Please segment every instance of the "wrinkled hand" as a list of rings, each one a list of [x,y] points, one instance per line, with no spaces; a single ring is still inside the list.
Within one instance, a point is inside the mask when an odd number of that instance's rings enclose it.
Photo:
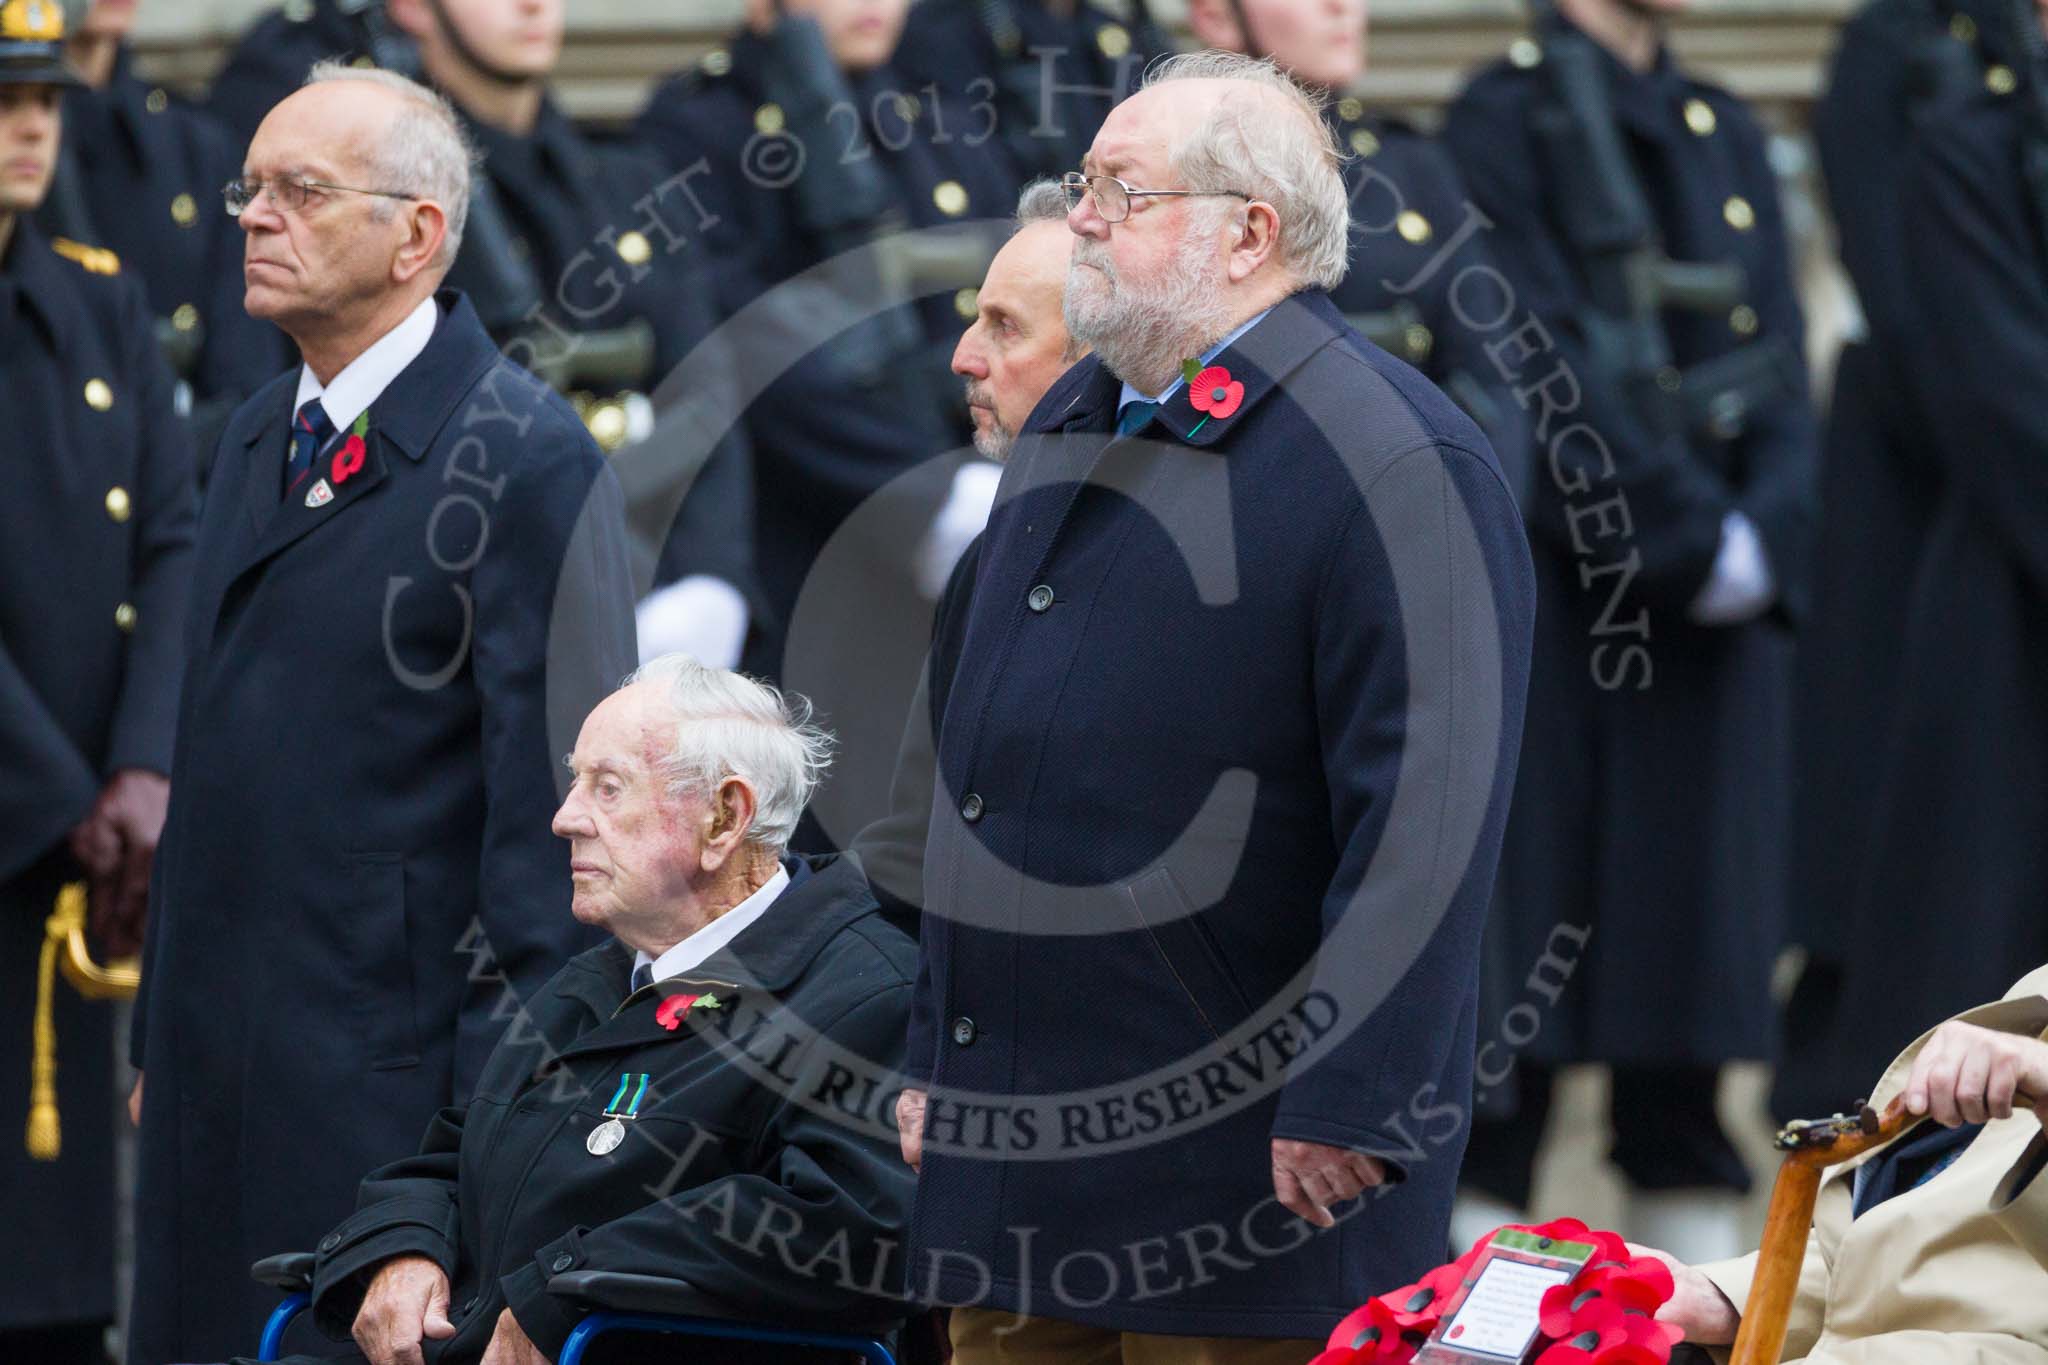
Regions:
[[[1272,1140],[1272,1173],[1275,1196],[1282,1205],[1316,1227],[1329,1228],[1336,1222],[1329,1208],[1358,1196],[1365,1189],[1383,1184],[1387,1175],[1381,1160],[1346,1148],[1278,1138]]]
[[[492,1338],[479,1365],[549,1365],[547,1358],[528,1338],[509,1308],[500,1312]]]
[[[168,810],[169,781],[161,775],[138,769],[125,769],[113,774],[89,814],[71,834],[71,848],[87,873],[90,931],[113,958],[127,957],[141,951],[151,866]]]
[[[1655,1316],[1658,1320],[1674,1323],[1685,1329],[1687,1341],[1702,1345],[1726,1345],[1734,1342],[1741,1316],[1722,1290],[1706,1275],[1665,1252],[1633,1243],[1624,1243],[1632,1256],[1654,1258],[1669,1267],[1674,1281],[1673,1297],[1659,1308]]]
[[[2016,1105],[2031,1106],[2044,1125],[2048,1125],[2048,1044],[2029,1036],[2007,1033],[1952,1020],[1940,1026],[1917,1055],[1902,1095],[1909,1114],[1928,1116],[1947,1127],[2010,1117]]]
[[[450,1284],[441,1267],[429,1258],[405,1254],[383,1264],[373,1277],[350,1333],[372,1365],[423,1365],[422,1338],[446,1339],[457,1331],[448,1318]]]
[[[928,1099],[927,1091],[906,1088],[899,1097],[896,1107],[896,1118],[902,1159],[916,1172],[921,1172],[922,1143]]]

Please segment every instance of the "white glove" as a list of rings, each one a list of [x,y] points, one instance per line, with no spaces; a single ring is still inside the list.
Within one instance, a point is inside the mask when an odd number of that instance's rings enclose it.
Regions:
[[[705,574],[693,574],[650,593],[635,609],[640,659],[643,663],[669,652],[686,652],[707,666],[730,669],[738,664],[750,616],[743,593],[723,579]]]
[[[1737,624],[1751,620],[1769,608],[1776,599],[1777,589],[1765,546],[1751,521],[1738,510],[1725,514],[1716,559],[1709,578],[1688,609],[1688,615],[1698,624],[1714,626]]]
[[[955,565],[970,543],[985,527],[1003,471],[1000,465],[984,460],[973,460],[956,471],[949,496],[914,552],[912,570],[917,588],[929,600],[935,601],[941,596]]]

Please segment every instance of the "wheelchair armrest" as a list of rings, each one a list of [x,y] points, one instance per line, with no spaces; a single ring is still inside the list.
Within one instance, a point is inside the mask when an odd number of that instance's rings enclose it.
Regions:
[[[307,1291],[311,1288],[316,1257],[313,1252],[292,1252],[277,1254],[260,1259],[251,1266],[250,1274],[255,1281],[289,1293]]]
[[[547,1284],[548,1291],[558,1296],[575,1299],[594,1307],[621,1311],[681,1315],[700,1314],[703,1310],[703,1299],[686,1281],[670,1277],[601,1270],[578,1270],[552,1275]]]

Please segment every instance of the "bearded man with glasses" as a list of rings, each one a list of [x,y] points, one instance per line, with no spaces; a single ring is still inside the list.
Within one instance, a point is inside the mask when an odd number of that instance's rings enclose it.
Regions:
[[[588,939],[561,911],[571,890],[567,856],[548,828],[557,799],[556,766],[586,712],[635,661],[621,495],[595,444],[566,401],[500,356],[465,295],[440,287],[466,222],[471,157],[445,100],[395,74],[326,65],[267,115],[225,200],[245,233],[245,308],[289,334],[304,362],[258,391],[227,423],[201,510],[186,671],[132,1047],[141,1133],[132,1361],[222,1359],[243,1348],[275,1297],[248,1280],[249,1264],[267,1254],[310,1247],[351,1208],[360,1173],[411,1152],[434,1113],[467,1097],[508,1017]]]

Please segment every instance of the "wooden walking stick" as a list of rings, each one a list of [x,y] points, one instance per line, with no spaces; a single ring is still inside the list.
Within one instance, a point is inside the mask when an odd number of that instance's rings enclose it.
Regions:
[[[1787,1154],[1772,1189],[1761,1246],[1730,1359],[1732,1365],[1778,1365],[1801,1272],[1819,1189],[1825,1170],[1891,1140],[1914,1120],[1906,1111],[1902,1097],[1892,1101],[1882,1116],[1861,1101],[1854,1116],[1837,1115],[1825,1120],[1794,1120],[1778,1133],[1775,1145]]]

